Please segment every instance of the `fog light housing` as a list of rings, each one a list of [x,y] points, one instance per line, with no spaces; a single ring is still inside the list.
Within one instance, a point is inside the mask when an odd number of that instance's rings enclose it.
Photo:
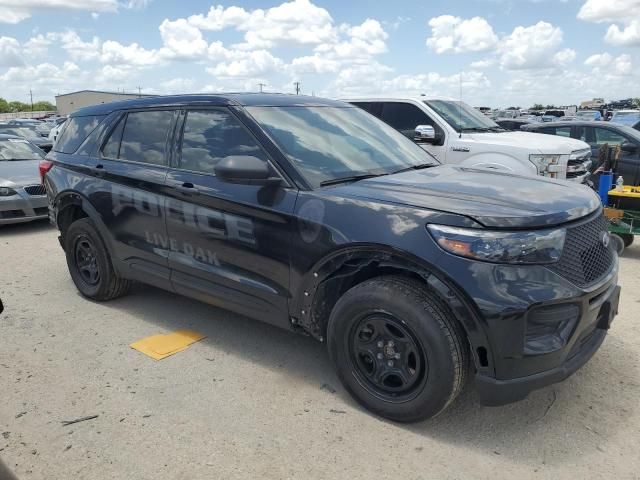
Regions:
[[[566,345],[574,330],[580,315],[580,309],[578,305],[571,304],[569,305],[555,305],[538,308],[531,310],[527,316],[524,347],[524,353],[528,355],[537,355],[549,353],[556,351],[562,348]]]

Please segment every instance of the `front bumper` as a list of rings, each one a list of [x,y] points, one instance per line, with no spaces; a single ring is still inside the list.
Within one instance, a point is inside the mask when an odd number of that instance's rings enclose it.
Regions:
[[[566,347],[558,352],[544,355],[532,355],[527,358],[521,358],[520,362],[537,363],[537,356],[542,363],[550,360],[556,362],[559,354],[564,357],[560,364],[544,371],[521,377],[505,379],[499,379],[478,373],[475,378],[475,388],[483,405],[492,406],[498,406],[524,399],[532,391],[564,380],[581,368],[595,353],[603,342],[612,321],[618,311],[620,288],[616,283],[615,277],[612,281],[581,299],[570,299],[574,304],[576,300],[582,300],[582,312],[571,338]],[[517,365],[518,359],[512,359]]]
[[[22,223],[40,219],[48,218],[48,203],[46,195],[33,195],[28,193],[27,187],[14,188],[18,194],[7,197],[0,197],[0,225],[18,223]],[[37,187],[35,185],[30,187]]]

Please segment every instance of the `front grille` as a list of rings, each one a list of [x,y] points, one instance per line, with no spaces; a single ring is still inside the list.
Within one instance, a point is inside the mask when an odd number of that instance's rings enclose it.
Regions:
[[[35,208],[34,211],[37,216],[41,216],[48,215],[48,207],[37,207],[39,208]]]
[[[583,152],[574,152],[574,154],[580,154],[579,158],[569,159],[567,165],[566,179],[571,179],[583,176],[586,173],[590,170],[592,163],[590,159],[591,155],[591,150],[586,150]]]
[[[612,269],[614,257],[611,245],[605,247],[603,240],[603,233],[608,231],[608,220],[602,215],[593,220],[575,227],[568,228],[563,252],[559,261],[549,266],[550,269],[580,287],[586,287],[592,285],[608,273]]]
[[[24,188],[25,191],[30,195],[38,196],[46,195],[46,190],[44,186],[45,185],[32,185]]]

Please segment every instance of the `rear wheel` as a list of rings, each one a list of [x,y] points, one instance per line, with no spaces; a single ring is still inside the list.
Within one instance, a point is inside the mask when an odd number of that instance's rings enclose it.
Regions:
[[[395,421],[410,422],[433,417],[446,408],[462,389],[466,379],[469,355],[463,332],[455,319],[439,298],[417,281],[397,276],[374,278],[352,288],[338,301],[331,314],[327,334],[329,352],[341,381],[358,402],[375,413]]]
[[[623,241],[625,247],[628,247],[633,244],[634,240],[634,235],[629,233],[625,233],[623,234],[619,234]]]
[[[78,290],[85,296],[94,300],[105,301],[113,299],[126,294],[130,286],[130,281],[120,278],[114,271],[108,252],[100,235],[92,221],[88,218],[82,218],[72,223],[64,234],[64,243],[67,262],[71,276]]]

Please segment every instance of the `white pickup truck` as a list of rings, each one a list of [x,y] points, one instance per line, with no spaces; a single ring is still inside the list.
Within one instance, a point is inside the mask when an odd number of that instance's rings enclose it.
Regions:
[[[439,98],[418,97],[414,98],[369,98],[344,100],[369,112],[415,141],[444,164],[456,164],[469,167],[497,169],[525,175],[540,175],[583,183],[590,178],[591,150],[587,143],[575,139],[535,133],[506,131],[480,112],[463,102]]]

